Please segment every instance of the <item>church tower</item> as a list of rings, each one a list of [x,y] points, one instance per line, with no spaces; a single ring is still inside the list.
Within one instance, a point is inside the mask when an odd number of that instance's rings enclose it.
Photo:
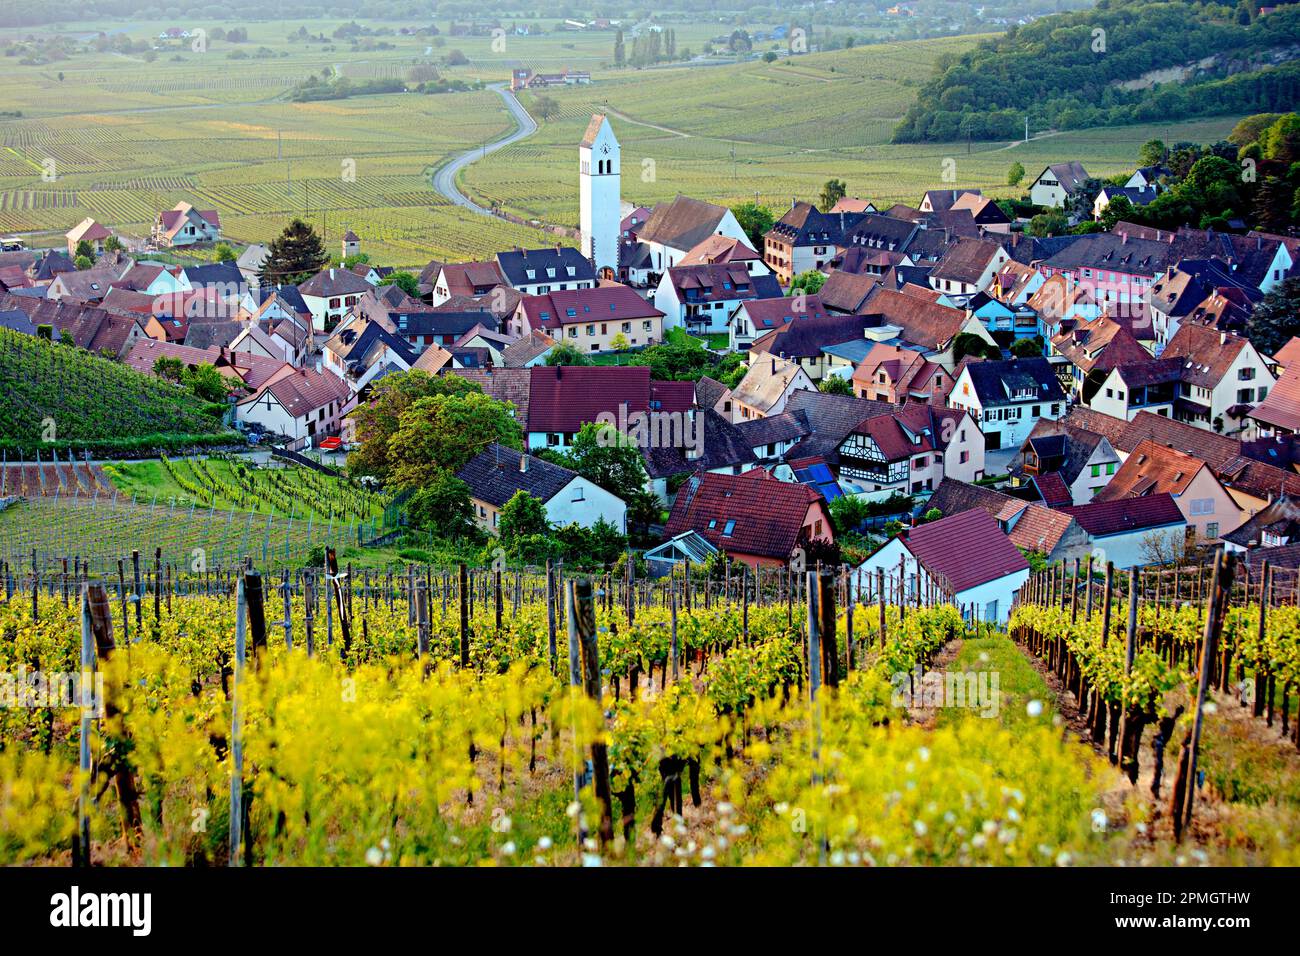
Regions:
[[[594,114],[579,147],[580,163],[580,221],[582,254],[591,260],[598,273],[605,267],[617,271],[621,215],[620,176],[621,169],[620,148],[607,117],[602,114]]]

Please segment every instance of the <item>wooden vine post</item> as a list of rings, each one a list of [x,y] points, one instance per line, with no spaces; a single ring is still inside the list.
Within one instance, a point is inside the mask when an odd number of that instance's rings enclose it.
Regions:
[[[326,548],[327,567],[331,583],[331,587],[338,613],[339,622],[342,638],[342,645],[341,658],[346,659],[351,647],[350,612],[350,602],[345,600],[338,567],[336,553],[333,548]]]
[[[557,662],[556,595],[555,580],[555,571],[549,558],[546,562],[546,594],[548,629],[548,643],[550,667],[552,673],[555,673]]]
[[[601,691],[593,584],[588,578],[569,582],[567,615],[568,623],[571,686],[582,686],[586,695],[599,708],[601,704]],[[603,740],[595,740],[591,747],[591,756],[594,791],[600,806],[600,819],[598,831],[602,846],[606,845],[613,839],[612,798],[610,787],[607,745]],[[575,766],[575,799],[579,796],[582,786],[583,772]]]
[[[468,669],[470,660],[469,633],[469,603],[468,570],[466,564],[462,563],[458,567],[459,577],[459,610],[460,632],[460,666]]]
[[[229,799],[229,839],[228,866],[237,867],[242,864],[244,836],[243,832],[244,814],[242,716],[240,709],[240,702],[243,674],[246,658],[247,614],[245,582],[242,577],[237,581],[235,650],[231,707],[231,750],[232,768]]]

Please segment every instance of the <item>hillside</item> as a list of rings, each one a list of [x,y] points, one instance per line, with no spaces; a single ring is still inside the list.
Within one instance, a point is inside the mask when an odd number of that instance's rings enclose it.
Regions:
[[[984,41],[970,51],[941,61],[894,133],[894,142],[947,141],[966,139],[1011,139],[1023,135],[1026,115],[1032,132],[1048,129],[1076,129],[1212,115],[1292,110],[1300,96],[1300,5],[1283,6],[1262,17],[1241,9],[1189,0],[1102,0],[1095,9],[1057,14]]]
[[[209,405],[172,384],[70,346],[0,329],[0,380],[6,384],[0,392],[0,447],[27,452],[52,447],[41,439],[54,436],[55,446],[95,452],[129,452],[135,449],[176,448],[224,442],[236,436],[222,428],[220,406]]]

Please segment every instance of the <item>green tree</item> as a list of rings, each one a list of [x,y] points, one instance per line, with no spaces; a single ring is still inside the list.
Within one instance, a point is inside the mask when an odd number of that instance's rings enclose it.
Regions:
[[[443,470],[437,472],[413,493],[407,503],[407,516],[416,527],[431,531],[442,538],[456,540],[474,536],[476,531],[468,486],[450,472]]]
[[[538,95],[535,101],[535,109],[537,113],[544,121],[548,121],[559,114],[560,106],[557,100],[553,97],[545,95]]]
[[[1260,140],[1266,130],[1279,120],[1282,114],[1272,113],[1262,113],[1245,117],[1237,123],[1227,137],[1229,142],[1239,146],[1245,146]]]
[[[121,239],[115,235],[111,235],[104,241],[104,248],[106,252],[120,252],[125,251],[125,247]]]
[[[179,383],[185,368],[184,362],[178,358],[167,356],[158,356],[152,368],[155,375],[173,382]]]
[[[299,284],[318,272],[328,263],[329,257],[319,236],[311,225],[295,217],[269,245],[268,254],[259,271],[259,278],[272,285],[281,284]]]
[[[801,291],[809,295],[818,293],[828,277],[823,273],[816,270],[808,270],[797,275],[792,279],[789,289],[789,295],[794,295]]]
[[[544,363],[549,366],[586,366],[591,364],[590,358],[579,350],[576,346],[566,341],[560,341],[555,344],[547,355]]]
[[[516,492],[502,508],[497,529],[501,542],[508,550],[519,544],[520,540],[535,536],[544,536],[552,529],[546,516],[544,504],[541,500],[525,491],[521,490]]]
[[[1293,277],[1286,279],[1267,294],[1257,306],[1247,322],[1247,336],[1258,351],[1265,355],[1273,355],[1294,336],[1300,335],[1300,278]]]
[[[349,417],[353,421],[359,447],[348,456],[348,471],[354,475],[369,475],[384,481],[390,480],[393,464],[390,448],[404,413],[420,398],[442,395],[464,395],[483,392],[477,383],[456,375],[432,376],[420,370],[384,376],[371,386],[371,400],[359,406]]]
[[[420,294],[418,279],[416,275],[408,271],[395,271],[380,279],[379,286],[395,285],[412,298],[418,298]]]
[[[1158,138],[1153,138],[1142,145],[1139,150],[1138,155],[1139,166],[1148,167],[1160,165],[1165,160],[1166,150],[1164,142]]]
[[[76,244],[74,255],[77,259],[85,258],[93,260],[96,254],[94,247],[88,240],[82,239]]]
[[[850,396],[854,395],[852,381],[848,378],[837,376],[824,376],[818,386],[819,390],[825,393]]]
[[[1043,342],[1039,337],[1032,338],[1020,338],[1013,341],[1010,347],[1011,354],[1016,357],[1037,357],[1043,355]]]
[[[1011,166],[1007,175],[1007,185],[1012,187],[1019,186],[1026,174],[1026,170],[1022,163],[1015,161]]]
[[[65,328],[60,331],[60,342],[61,344],[70,346],[75,344],[75,340],[69,329]]]
[[[976,333],[964,332],[957,335],[953,341],[953,359],[954,363],[960,362],[963,357],[983,357],[993,359],[1001,359],[1001,352],[996,345],[988,342]]]
[[[1031,217],[1025,231],[1030,235],[1038,237],[1047,237],[1061,235],[1068,231],[1068,222],[1066,214],[1061,210],[1054,209]]]
[[[198,397],[209,402],[220,402],[225,401],[231,390],[230,380],[223,376],[212,364],[202,363],[192,368],[186,367],[181,376],[181,382]]]
[[[819,194],[819,208],[824,212],[828,212],[838,201],[847,195],[847,185],[842,179],[832,178],[825,183]]]
[[[613,351],[623,351],[629,348],[630,344],[626,336],[621,331],[613,337],[610,343],[610,349]]]
[[[1278,118],[1261,137],[1265,158],[1289,164],[1300,161],[1300,115],[1289,113]]]
[[[609,424],[585,423],[575,436],[568,450],[555,459],[625,502],[645,486],[647,479],[642,453],[630,438]]]
[[[509,404],[498,401],[481,392],[471,392],[460,395],[444,394],[418,398],[400,416],[397,428],[389,442],[392,482],[400,487],[416,487],[426,484],[441,470],[456,472],[493,441],[517,450],[522,447],[522,436]]]
[[[84,255],[77,255],[74,260],[74,265],[78,271],[84,271],[90,269],[94,264],[91,258]]]
[[[756,250],[762,249],[765,234],[772,228],[776,220],[774,213],[769,207],[753,201],[748,201],[730,208],[741,228],[745,231],[751,247]]]
[[[621,27],[617,32],[614,44],[614,64],[616,68],[623,68],[626,64],[626,55],[624,37]]]
[[[216,261],[220,263],[231,262],[235,261],[237,257],[231,246],[227,243],[223,242],[218,242],[214,249]]]

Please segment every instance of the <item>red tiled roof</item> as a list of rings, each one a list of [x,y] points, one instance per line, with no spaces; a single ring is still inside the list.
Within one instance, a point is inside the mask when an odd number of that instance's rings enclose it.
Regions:
[[[589,289],[558,291],[543,295],[523,297],[520,304],[531,328],[557,329],[566,324],[594,323],[663,317],[663,313],[628,286],[613,283]]]
[[[740,476],[697,472],[680,488],[665,534],[668,539],[688,530],[696,531],[717,547],[729,553],[787,559],[799,543],[804,521],[810,506],[822,500],[820,493],[808,485],[780,481],[760,470]],[[726,534],[728,523],[733,521],[730,535]],[[833,534],[827,522],[826,535]]]
[[[527,432],[575,434],[584,423],[593,422],[604,412],[619,418],[621,407],[625,406],[627,414],[648,411],[651,390],[650,369],[646,366],[615,367],[611,366],[535,366],[527,370],[530,378]]]
[[[1028,562],[988,512],[977,508],[904,531],[900,535],[903,544],[927,571],[944,579],[954,591],[959,592],[1029,568]]]
[[[1034,477],[1034,483],[1043,499],[1044,503],[1050,508],[1064,507],[1071,505],[1073,501],[1072,494],[1058,472],[1051,472],[1046,474],[1041,474]]]
[[[1092,536],[1105,536],[1176,524],[1185,524],[1185,518],[1170,494],[1163,493],[1140,498],[1124,498],[1111,501],[1094,501],[1084,505],[1068,507],[1059,510],[1073,517],[1080,526]]]

